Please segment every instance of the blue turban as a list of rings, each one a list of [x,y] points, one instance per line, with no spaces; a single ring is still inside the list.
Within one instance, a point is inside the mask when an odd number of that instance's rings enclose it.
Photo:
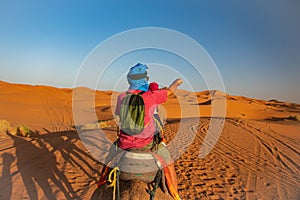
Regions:
[[[139,63],[132,67],[131,67],[127,75],[127,79],[129,84],[130,85],[129,90],[137,90],[148,91],[147,71],[148,67],[146,65]]]

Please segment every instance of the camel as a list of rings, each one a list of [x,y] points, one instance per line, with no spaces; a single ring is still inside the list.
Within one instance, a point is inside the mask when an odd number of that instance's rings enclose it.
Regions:
[[[103,177],[101,176],[100,180],[104,180],[102,178],[107,176],[111,178],[116,170],[120,172],[119,177],[119,192],[120,200],[142,200],[151,199],[151,195],[147,192],[152,190],[157,180],[161,178],[160,183],[155,191],[154,200],[173,200],[173,198],[168,191],[166,182],[170,183],[171,178],[170,172],[167,172],[168,181],[166,181],[165,174],[165,170],[159,170],[159,168],[166,165],[162,158],[157,155],[153,153],[145,152],[145,150],[136,149],[132,149],[131,151],[122,152],[117,154],[109,164],[112,170],[106,174],[107,173],[102,172]],[[114,192],[112,188],[106,183],[95,190],[90,200],[96,200],[100,199],[107,200],[117,200],[117,192]],[[171,190],[171,194],[173,194],[175,190]],[[115,198],[113,197],[115,193]],[[108,166],[105,168],[108,169]],[[116,179],[116,176],[113,177]]]
[[[135,181],[137,180],[129,181],[124,181],[120,180],[120,199],[123,200],[145,200],[149,199],[150,200],[150,196],[147,192],[148,188],[149,190],[148,184],[141,181]],[[96,189],[92,195],[91,200],[113,200],[113,188],[108,186],[107,184],[106,184],[101,186],[101,187]],[[173,200],[173,199],[169,194],[168,192],[164,193],[161,188],[157,188],[154,200]]]

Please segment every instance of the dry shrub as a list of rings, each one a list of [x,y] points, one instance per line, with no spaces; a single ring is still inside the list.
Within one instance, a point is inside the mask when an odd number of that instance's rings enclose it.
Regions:
[[[114,120],[103,120],[105,121],[101,121],[94,123],[89,123],[84,125],[81,129],[82,130],[91,130],[98,129],[107,128],[116,127],[116,124]]]
[[[17,135],[19,136],[26,137],[30,137],[31,136],[30,132],[31,133],[30,129],[23,125],[19,125],[17,128]]]
[[[11,129],[10,124],[7,120],[0,120],[0,132],[6,132],[10,130]]]
[[[30,137],[31,135],[31,130],[27,127],[23,125],[19,125],[18,127],[11,127],[9,122],[6,120],[0,120],[0,132],[4,132],[8,133],[12,135],[16,135],[24,137]]]

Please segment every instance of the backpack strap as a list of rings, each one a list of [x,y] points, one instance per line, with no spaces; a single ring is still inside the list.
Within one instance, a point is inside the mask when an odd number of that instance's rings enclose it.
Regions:
[[[137,94],[141,95],[145,93],[147,91],[142,91],[138,93]],[[133,94],[128,91],[126,91],[126,95]]]

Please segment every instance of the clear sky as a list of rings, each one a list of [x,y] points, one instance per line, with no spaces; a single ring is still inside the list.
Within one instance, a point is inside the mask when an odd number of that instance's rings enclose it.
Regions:
[[[240,95],[269,100],[275,99],[300,103],[300,2],[296,0],[241,1],[237,0],[217,1],[203,1],[199,0],[179,1],[174,0],[156,1],[144,1],[138,0],[118,1],[22,1],[0,0],[0,79],[8,82],[49,85],[60,87],[72,87],[78,70],[80,66],[91,50],[101,42],[113,35],[129,29],[144,27],[161,27],[176,30],[194,39],[205,48],[217,65],[222,75],[227,93],[234,95]],[[112,89],[112,85],[108,84],[99,89]],[[197,90],[206,89],[199,83]],[[151,58],[146,61],[151,63]]]

